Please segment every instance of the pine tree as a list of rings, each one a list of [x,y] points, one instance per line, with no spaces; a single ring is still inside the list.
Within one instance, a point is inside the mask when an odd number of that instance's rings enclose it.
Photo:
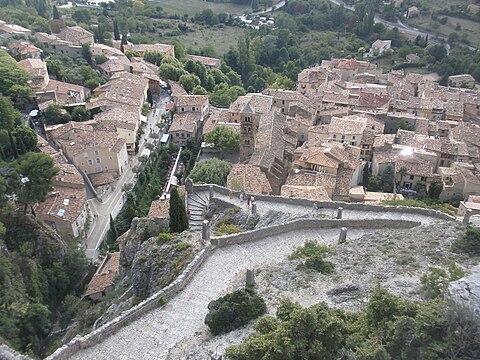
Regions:
[[[115,19],[113,23],[114,31],[114,39],[116,40],[120,40],[121,38],[120,39],[120,34],[117,21]]]
[[[147,89],[147,101],[150,105],[151,108],[153,105],[153,97],[152,93],[150,89]]]
[[[169,211],[169,227],[171,233],[180,233],[187,229],[188,229],[188,220],[185,208],[185,205],[181,198],[176,188],[173,188],[170,194]]]
[[[56,6],[54,4],[53,9],[53,19],[60,19],[60,15]]]

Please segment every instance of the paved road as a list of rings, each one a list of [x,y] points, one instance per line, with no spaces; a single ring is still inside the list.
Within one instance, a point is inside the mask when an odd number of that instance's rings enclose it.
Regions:
[[[118,215],[124,203],[125,199],[124,193],[122,189],[123,185],[130,183],[134,184],[136,180],[132,169],[140,163],[135,155],[130,161],[130,165],[114,185],[115,187],[103,203],[95,198],[87,200],[94,216],[94,220],[86,241],[86,256],[95,261],[98,257],[98,251],[101,243],[105,235],[109,228],[110,214],[114,218]],[[159,129],[155,125],[159,120],[165,109],[165,102],[167,98],[165,94],[148,115],[147,118],[147,123],[144,128],[145,132],[140,141],[138,154],[141,154],[147,143],[152,143],[154,139],[149,136],[151,132],[159,133]]]
[[[293,251],[294,247],[301,245],[307,240],[315,239],[320,242],[330,244],[338,240],[339,229],[320,229],[314,230],[290,232],[253,242],[217,249],[196,273],[190,283],[163,308],[151,311],[93,347],[83,350],[71,358],[87,360],[94,359],[169,359],[168,355],[170,350],[181,342],[195,337],[197,332],[205,329],[204,320],[209,302],[223,295],[243,279],[243,274],[249,266],[258,267],[277,263],[284,260]],[[264,214],[270,210],[280,211],[293,216],[299,216],[313,211],[311,207],[275,203],[264,201],[257,201],[257,207],[260,214]],[[413,220],[411,214],[343,210],[344,219],[370,219],[375,218],[406,219]],[[215,197],[241,206],[243,211],[247,211],[246,203],[234,198],[215,193]],[[377,231],[370,229],[360,229],[348,231],[348,239],[356,239],[365,234]],[[413,219],[427,225],[441,220],[424,216],[415,215]],[[330,209],[320,209],[319,211],[331,217],[335,213]]]

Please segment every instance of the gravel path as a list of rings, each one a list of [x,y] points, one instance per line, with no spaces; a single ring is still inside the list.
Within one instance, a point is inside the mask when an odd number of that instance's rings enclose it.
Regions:
[[[200,336],[205,327],[203,322],[207,312],[207,306],[209,302],[223,295],[234,285],[235,281],[249,266],[260,267],[281,262],[292,252],[294,247],[301,245],[307,240],[315,239],[326,244],[338,241],[339,229],[322,229],[287,233],[240,245],[217,249],[199,270],[190,283],[185,289],[160,309],[153,310],[98,344],[74,355],[72,359],[100,360],[105,359],[166,359],[170,351],[178,344]],[[369,212],[343,209],[343,219],[399,219],[421,221],[424,225],[444,221],[426,216],[386,212]],[[297,218],[314,211],[310,207],[261,201],[257,201],[258,214],[263,215],[272,210]],[[215,197],[241,207],[243,212],[248,210],[245,201],[215,193]],[[354,239],[375,231],[370,229],[349,230],[348,239]],[[335,216],[337,210],[329,209],[321,209],[317,212],[324,214],[327,219]]]
[[[207,312],[207,306],[210,301],[223,295],[234,283],[234,279],[251,265],[258,267],[281,262],[292,252],[294,247],[301,245],[307,240],[316,239],[320,242],[327,243],[337,242],[339,229],[330,229],[288,233],[264,239],[260,241],[218,249],[214,253],[199,270],[189,285],[163,308],[154,310],[148,313],[95,346],[84,350],[74,355],[72,359],[155,359],[165,359],[168,355],[169,350],[182,340],[194,337],[205,328],[203,321]],[[348,236],[351,239],[359,238],[370,230],[350,230]]]

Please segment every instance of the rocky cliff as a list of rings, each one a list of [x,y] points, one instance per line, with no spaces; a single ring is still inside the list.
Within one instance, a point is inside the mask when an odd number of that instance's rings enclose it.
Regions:
[[[200,231],[189,231],[172,235],[164,233],[164,224],[155,219],[147,218],[135,218],[132,223],[131,229],[121,240],[120,274],[123,283],[130,282],[133,287],[133,292],[136,297],[146,298],[172,282],[185,268],[202,246]]]
[[[472,308],[475,313],[480,317],[480,264],[472,269],[471,274],[456,281],[450,283],[447,294],[447,297],[458,303],[466,306]]]

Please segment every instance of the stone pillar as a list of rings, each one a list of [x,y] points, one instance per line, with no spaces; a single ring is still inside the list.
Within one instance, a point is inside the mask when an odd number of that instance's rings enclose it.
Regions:
[[[470,217],[472,216],[473,210],[469,209],[468,208],[464,216],[463,221],[463,225],[467,226],[468,225],[470,221]]]
[[[187,193],[188,194],[192,194],[193,192],[193,183],[191,179],[189,178],[188,177],[185,181],[185,189]]]
[[[339,207],[337,211],[337,215],[336,218],[338,219],[342,219],[343,212],[343,208],[341,207]]]
[[[209,198],[212,199],[213,199],[214,195],[214,192],[213,187],[211,184],[209,187]]]
[[[256,201],[253,201],[252,204],[252,210],[251,208],[252,215],[256,215],[257,213],[257,208]]]
[[[253,287],[255,284],[255,279],[254,270],[253,268],[251,269],[247,269],[246,276],[246,287]]]
[[[346,227],[342,227],[340,230],[339,239],[338,243],[341,244],[346,242],[347,229]]]
[[[202,240],[207,242],[210,241],[210,225],[208,220],[204,220],[202,224]]]

